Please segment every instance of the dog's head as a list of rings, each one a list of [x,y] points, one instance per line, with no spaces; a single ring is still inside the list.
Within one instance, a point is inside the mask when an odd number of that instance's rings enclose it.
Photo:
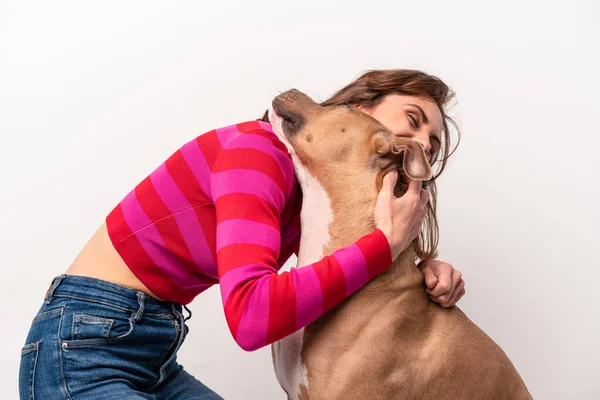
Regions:
[[[290,90],[276,97],[273,101],[269,117],[275,131],[287,141],[298,160],[315,176],[346,176],[369,179],[369,174],[375,174],[375,181],[379,190],[384,175],[393,168],[398,169],[402,175],[414,180],[429,180],[432,176],[432,171],[421,144],[410,139],[395,137],[386,127],[370,116],[353,107],[339,106],[320,106],[308,96],[298,90]],[[400,178],[397,187],[397,195],[401,195],[400,190]]]

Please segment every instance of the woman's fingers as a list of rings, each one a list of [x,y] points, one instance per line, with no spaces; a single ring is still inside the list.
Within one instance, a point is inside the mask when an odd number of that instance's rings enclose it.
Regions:
[[[397,170],[391,170],[391,171],[387,173],[384,177],[383,181],[383,185],[381,191],[385,191],[385,194],[391,194],[393,195],[395,185],[396,185],[398,178],[398,174]]]
[[[437,296],[438,301],[442,306],[447,307],[451,305],[451,301],[457,293],[459,284],[462,280],[462,273],[454,268],[451,273],[450,283],[450,287],[444,294]]]
[[[452,292],[452,279],[453,269],[451,265],[447,263],[437,262],[436,264],[432,265],[433,271],[436,276],[438,280],[437,284],[433,289],[427,290],[428,294],[436,298],[446,295]]]
[[[449,301],[447,303],[446,307],[454,306],[460,299],[464,294],[465,292],[465,285],[464,280],[461,279],[461,280],[456,286],[453,292],[453,294]]]

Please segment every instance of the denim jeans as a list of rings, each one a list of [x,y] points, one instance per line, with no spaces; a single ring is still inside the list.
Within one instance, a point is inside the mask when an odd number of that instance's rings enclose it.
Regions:
[[[133,289],[92,278],[67,275],[61,275],[54,279],[41,308],[33,321],[22,352],[19,376],[20,399],[71,399],[76,400],[95,399],[170,399],[223,399],[187,372],[177,363],[176,356],[188,331],[182,311],[182,305],[159,301]]]

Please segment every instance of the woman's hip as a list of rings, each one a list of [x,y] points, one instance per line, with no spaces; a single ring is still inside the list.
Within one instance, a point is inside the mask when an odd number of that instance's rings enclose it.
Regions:
[[[170,371],[176,367],[176,353],[183,342],[187,331],[181,305],[159,301],[133,289],[93,278],[64,275],[55,278],[38,313],[33,320],[22,352],[19,379],[21,398],[70,398],[85,394],[86,398],[106,398],[106,391],[124,384],[141,392],[149,390],[163,381]]]

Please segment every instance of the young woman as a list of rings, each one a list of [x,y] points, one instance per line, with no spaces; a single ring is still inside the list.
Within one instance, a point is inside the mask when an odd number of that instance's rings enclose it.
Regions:
[[[259,349],[303,327],[346,298],[345,280],[380,274],[409,244],[416,247],[428,294],[444,307],[454,305],[465,292],[461,274],[449,264],[434,260],[437,244],[436,197],[435,180],[444,168],[448,155],[449,136],[444,107],[454,95],[440,79],[418,71],[404,70],[370,71],[335,94],[324,105],[351,105],[373,116],[397,135],[420,141],[432,162],[442,165],[436,178],[424,183],[420,195],[406,195],[399,199],[381,194],[376,212],[377,230],[318,262],[282,273],[277,273],[286,260],[299,249],[301,194],[289,155],[265,118],[210,131],[185,144],[141,182],[113,209],[67,271],[52,281],[42,306],[32,324],[22,354],[20,373],[20,394],[22,399],[95,399],[106,398],[153,399],[221,398],[178,365],[175,357],[187,333],[187,304],[210,286],[219,283],[227,322],[234,339],[245,350]],[[385,184],[392,188],[398,176],[386,176]],[[421,229],[425,218],[427,230]]]

